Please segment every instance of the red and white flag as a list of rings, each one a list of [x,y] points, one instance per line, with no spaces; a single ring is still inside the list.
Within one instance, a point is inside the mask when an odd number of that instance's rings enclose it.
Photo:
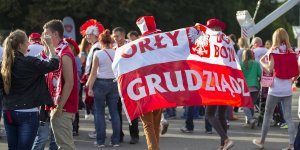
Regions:
[[[253,107],[251,97],[233,47],[226,35],[221,32],[213,31],[202,25],[189,27],[168,32],[150,35],[129,43],[117,49],[112,67],[115,75],[118,81],[118,85],[126,115],[131,120],[145,113],[158,109],[179,106],[206,105],[224,105]]]

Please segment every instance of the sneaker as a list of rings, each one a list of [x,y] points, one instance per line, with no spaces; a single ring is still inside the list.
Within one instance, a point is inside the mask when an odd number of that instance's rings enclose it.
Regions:
[[[283,150],[294,150],[294,148],[288,147],[286,148],[281,149]]]
[[[79,134],[77,131],[73,131],[73,136],[78,136]]]
[[[97,144],[96,140],[94,143],[94,147],[95,146],[98,148],[104,148],[106,146],[103,144]]]
[[[234,142],[231,140],[227,139],[224,145],[222,150],[228,150],[234,146]]]
[[[94,120],[94,116],[91,114],[86,115],[88,114],[85,115],[85,120]]]
[[[137,137],[133,138],[132,137],[129,143],[130,144],[137,144],[139,142],[139,138]]]
[[[169,124],[168,122],[161,122],[161,135],[163,135],[167,132]]]
[[[249,122],[250,128],[253,129],[255,128],[257,121],[256,119],[251,119]]]
[[[260,143],[258,143],[258,142],[255,138],[254,140],[253,138],[252,143],[258,147],[258,148],[263,149],[264,147],[264,145]]]
[[[212,131],[205,131],[206,134],[212,134]]]
[[[288,129],[288,124],[287,123],[283,123],[280,127],[282,129]]]
[[[294,150],[294,146],[293,145],[289,145],[288,147],[281,149],[284,150]]]
[[[250,127],[250,124],[246,123],[243,123],[242,126],[243,127],[247,128]]]
[[[5,137],[6,136],[6,132],[5,129],[0,129],[0,137]]]
[[[120,147],[120,145],[118,144],[112,144],[111,141],[109,145],[113,147]]]
[[[190,130],[184,127],[180,129],[181,132],[186,133],[193,133],[193,130]]]
[[[218,146],[220,147],[216,150],[223,150],[223,146]]]
[[[88,133],[89,138],[94,139],[96,139],[96,132],[95,131],[93,132]]]

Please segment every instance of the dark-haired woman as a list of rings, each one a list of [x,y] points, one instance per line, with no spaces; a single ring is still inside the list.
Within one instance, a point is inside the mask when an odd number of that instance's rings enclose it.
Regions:
[[[253,51],[249,50],[250,49],[246,49],[244,50],[243,50],[241,66],[242,71],[246,80],[250,93],[253,103],[254,104],[257,99],[259,91],[259,85],[260,87],[259,81],[261,77],[261,68],[259,62],[256,62],[255,59]],[[255,126],[256,120],[254,117],[254,109],[246,107],[243,108],[243,109],[247,119],[246,123],[247,127],[249,125],[252,130]]]

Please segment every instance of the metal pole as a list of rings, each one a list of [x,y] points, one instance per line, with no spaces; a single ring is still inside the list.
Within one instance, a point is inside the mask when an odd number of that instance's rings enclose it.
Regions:
[[[257,5],[253,18],[253,22],[255,23],[255,19],[258,11],[260,7],[261,1],[262,0],[258,0]],[[256,37],[255,36],[254,34],[252,38]]]

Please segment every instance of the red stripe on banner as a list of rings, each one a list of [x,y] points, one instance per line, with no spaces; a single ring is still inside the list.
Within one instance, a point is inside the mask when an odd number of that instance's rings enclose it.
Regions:
[[[203,62],[188,60],[171,62],[146,66],[122,75],[119,78],[119,87],[129,116],[131,120],[142,115],[143,114],[158,109],[179,106],[206,105],[221,105],[242,106],[253,107],[252,101],[243,75],[241,70],[234,69],[226,66],[216,65]]]

